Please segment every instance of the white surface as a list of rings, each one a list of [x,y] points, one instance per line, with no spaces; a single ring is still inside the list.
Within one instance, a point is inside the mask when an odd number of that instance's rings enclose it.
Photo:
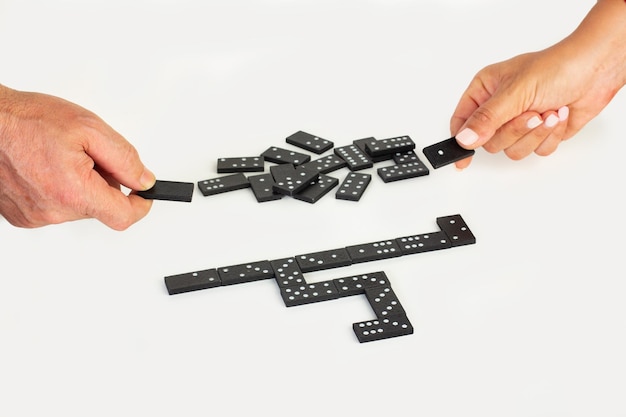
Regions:
[[[626,340],[624,329],[626,286],[623,267],[623,157],[626,146],[623,136],[624,96],[622,91],[598,118],[549,158],[531,157],[517,163],[479,150],[472,166],[461,174],[451,167],[432,170],[428,177],[384,185],[377,175],[360,203],[343,202],[328,196],[313,206],[290,198],[259,205],[247,190],[206,198],[196,189],[193,203],[155,202],[151,215],[125,232],[115,232],[91,220],[33,230],[17,229],[0,220],[1,269],[0,314],[0,416],[166,416],[294,415],[529,416],[626,416]],[[135,144],[147,165],[162,179],[194,182],[214,176],[217,157],[257,155],[297,130],[309,131],[342,145],[369,135],[380,138],[409,134],[420,148],[448,137],[448,121],[462,91],[481,66],[557,42],[577,25],[594,1],[287,1],[65,1],[1,0],[0,5],[0,82],[11,87],[59,95],[94,111]],[[166,275],[303,253],[436,230],[435,217],[461,213],[479,240],[475,245],[310,274],[312,281],[378,270],[386,271],[416,331],[410,336],[359,345],[350,324],[373,317],[363,296],[286,309],[272,280],[168,296],[162,280]]]

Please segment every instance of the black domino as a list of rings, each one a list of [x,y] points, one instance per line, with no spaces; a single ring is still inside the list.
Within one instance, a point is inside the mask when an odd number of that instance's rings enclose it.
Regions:
[[[377,318],[382,318],[396,316],[406,316],[406,312],[400,303],[395,293],[389,284],[381,286],[366,288],[365,295]]]
[[[459,214],[436,218],[436,221],[441,230],[447,234],[451,242],[451,246],[453,247],[472,244],[476,243],[476,238],[468,227],[464,220]]]
[[[368,186],[371,181],[371,174],[365,173],[361,173],[349,172],[341,184],[335,195],[337,199],[353,201],[359,201],[363,195]]]
[[[474,155],[475,151],[465,149],[458,144],[455,137],[453,137],[423,148],[423,152],[426,157],[432,166],[436,169],[469,157]]]
[[[371,320],[353,324],[353,330],[359,342],[362,343],[386,339],[389,338],[409,335],[415,333],[412,325],[406,316],[393,316],[395,317]]]
[[[279,287],[282,288],[297,285],[302,285],[306,284],[306,281],[298,263],[294,257],[289,257],[270,261],[270,265],[271,265],[275,275],[275,279]]]
[[[296,259],[303,273],[340,267],[351,265],[352,261],[350,256],[345,248],[340,248],[331,250],[323,251],[300,255],[296,256]]]
[[[157,180],[154,186],[147,190],[137,192],[138,195],[146,199],[159,200],[165,200],[183,202],[191,202],[194,188],[194,184],[186,182],[165,181]]]
[[[252,175],[247,177],[251,188],[255,197],[258,202],[262,202],[273,201],[281,199],[285,194],[275,193],[273,187],[275,183],[273,177],[269,172],[264,174],[256,175]]]
[[[213,178],[201,181],[198,182],[198,187],[204,196],[209,196],[221,193],[242,189],[250,187],[250,183],[244,174],[240,173],[228,175]]]
[[[385,154],[377,156],[373,156],[368,154],[367,149],[367,145],[369,144],[373,146],[378,140],[373,137],[367,137],[369,138],[358,139],[353,141],[353,144],[357,146],[361,151],[367,154],[371,160],[375,163],[384,161],[392,159],[392,154]]]
[[[249,282],[266,279],[274,278],[274,272],[269,261],[265,260],[230,266],[217,268],[222,284],[223,285],[229,285]]]
[[[274,179],[273,191],[282,194],[292,196],[310,186],[312,182],[316,180],[320,175],[317,170],[304,168],[300,167],[296,168],[291,164],[281,164],[270,167],[270,172]]]
[[[217,173],[253,172],[263,172],[265,168],[264,163],[264,157],[238,157],[236,158],[219,158],[217,162]]]
[[[415,142],[408,136],[400,136],[398,137],[378,140],[375,142],[369,142],[365,144],[367,153],[373,157],[392,154],[399,152],[406,152],[415,149]]]
[[[389,285],[389,281],[385,273],[381,271],[371,273],[355,275],[336,279],[333,280],[338,291],[339,297],[344,297],[362,294],[365,294],[366,289],[379,286]]]
[[[377,172],[379,176],[385,183],[419,177],[429,175],[429,169],[420,161],[418,162],[414,162],[386,167],[377,168]]]
[[[286,138],[286,142],[293,145],[317,154],[321,154],[335,146],[333,142],[308,133],[303,131],[299,131]]]
[[[166,287],[170,295],[205,289],[223,285],[216,269],[209,269],[206,270],[168,276],[167,275],[164,279]]]
[[[346,247],[347,250],[353,263],[358,263],[392,258],[404,255],[403,254],[395,239],[386,240],[350,246]]]
[[[413,162],[421,162],[418,156],[415,152],[416,151],[410,150],[412,151],[404,152],[400,152],[393,154],[392,158],[395,163],[399,165],[399,164],[403,164]]]
[[[439,232],[428,233],[397,238],[396,241],[401,250],[404,255],[414,254],[431,251],[450,248],[452,246],[451,241],[446,233],[442,231],[437,231]]]
[[[342,158],[334,154],[329,155],[313,160],[299,166],[302,167],[313,168],[318,170],[321,174],[327,174],[347,166],[347,162]]]
[[[305,154],[278,147],[272,146],[265,151],[261,155],[265,161],[272,162],[278,164],[291,164],[296,166],[309,162],[311,158],[310,155]]]
[[[346,161],[348,165],[348,168],[352,171],[356,171],[372,167],[373,166],[373,162],[367,154],[359,149],[356,145],[353,144],[335,148],[334,149],[334,153]]]
[[[312,181],[310,185],[300,192],[293,194],[293,198],[310,203],[315,203],[337,186],[339,182],[338,178],[331,177],[324,174],[319,174],[319,176],[316,180]]]
[[[317,302],[332,300],[339,298],[337,290],[333,281],[323,281],[323,282],[293,286],[282,288],[280,288],[281,295],[286,306],[289,307]]]

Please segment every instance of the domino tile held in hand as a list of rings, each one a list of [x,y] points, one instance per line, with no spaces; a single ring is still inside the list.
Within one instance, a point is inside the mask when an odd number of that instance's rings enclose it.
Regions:
[[[334,153],[346,161],[348,165],[348,168],[352,171],[356,171],[372,167],[373,163],[367,154],[359,149],[356,145],[352,144],[351,145],[341,146],[343,147],[334,148]]]
[[[310,185],[300,192],[293,194],[293,198],[310,203],[315,203],[337,186],[339,182],[338,178],[331,177],[324,174],[319,174],[317,180],[312,181]]]
[[[353,263],[358,263],[379,260],[402,256],[403,254],[395,239],[391,239],[363,244],[348,246],[346,249],[351,258]]]
[[[333,142],[308,133],[303,131],[299,131],[286,138],[286,142],[293,145],[317,154],[321,154],[328,150],[333,148],[334,144]]]
[[[413,334],[414,330],[412,325],[406,316],[396,316],[392,317],[366,321],[353,324],[353,330],[359,342],[362,343],[374,341]]]
[[[371,181],[371,174],[365,173],[361,173],[349,172],[341,184],[335,195],[337,199],[353,201],[359,201],[363,195],[368,186]]]
[[[137,192],[138,195],[146,199],[159,200],[164,200],[184,202],[191,202],[194,188],[194,184],[185,182],[165,181],[157,180],[154,186],[147,190]]]
[[[339,298],[338,293],[333,281],[324,281],[318,283],[299,285],[281,288],[280,289],[282,297],[286,306],[289,307],[317,302],[326,301]]]
[[[326,174],[348,166],[347,162],[342,158],[334,154],[329,155],[313,160],[304,164],[300,165],[300,167],[305,168],[312,168],[317,169],[320,174]]]
[[[229,285],[255,281],[260,280],[274,278],[274,272],[269,261],[266,260],[260,261],[236,265],[217,268],[222,284],[223,285]]]
[[[389,281],[385,273],[381,271],[375,272],[364,274],[355,275],[347,277],[339,278],[333,280],[338,291],[339,297],[344,297],[362,294],[364,294],[366,289],[379,286],[389,285]]]
[[[366,146],[368,144],[374,145],[378,140],[373,137],[367,137],[369,138],[358,139],[353,141],[353,144],[357,146],[361,151],[368,155],[368,156],[373,163],[376,163],[392,159],[392,154],[385,154],[377,156],[373,156],[368,154]]]
[[[216,269],[205,270],[168,276],[167,275],[164,279],[167,290],[170,295],[216,287],[222,285],[219,275]]]
[[[385,183],[419,177],[428,175],[429,171],[427,167],[421,162],[415,162],[391,166],[389,167],[382,167],[377,170],[378,175]]]
[[[298,255],[295,257],[303,273],[341,267],[351,265],[352,261],[346,249],[344,248],[340,248],[336,249]]]
[[[437,232],[401,237],[396,239],[396,241],[401,250],[404,255],[420,253],[442,249],[446,249],[452,247],[451,242],[446,233],[442,231],[437,231]]]
[[[423,148],[423,152],[426,157],[432,166],[436,169],[471,156],[476,152],[473,150],[468,150],[461,147],[454,137],[445,140]]]
[[[457,214],[437,218],[436,221],[441,230],[446,233],[450,240],[452,248],[453,247],[472,244],[476,243],[476,238],[468,227],[461,215]]]
[[[272,162],[278,164],[291,164],[295,166],[303,164],[310,161],[311,157],[306,154],[289,150],[283,148],[277,147],[272,146],[260,155],[264,157],[265,161]]]
[[[251,187],[250,183],[244,174],[240,173],[233,174],[200,181],[198,183],[198,187],[204,196],[208,196]]]
[[[276,281],[279,287],[282,288],[298,285],[302,285],[307,284],[299,265],[294,257],[290,257],[269,261],[274,271]]]
[[[365,145],[367,153],[373,157],[392,154],[399,152],[406,152],[415,149],[415,144],[409,136],[400,136],[392,138],[377,140],[375,143],[369,142]]]
[[[258,202],[262,202],[273,201],[281,199],[285,194],[276,193],[272,190],[275,183],[273,177],[269,172],[264,174],[256,175],[252,175],[247,177],[251,188],[255,197]]]
[[[217,173],[253,172],[263,172],[265,168],[264,163],[264,157],[238,157],[236,158],[219,158],[217,162]]]

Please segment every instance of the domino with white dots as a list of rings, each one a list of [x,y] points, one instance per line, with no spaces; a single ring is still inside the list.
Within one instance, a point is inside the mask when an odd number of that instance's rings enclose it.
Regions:
[[[304,272],[310,272],[352,265],[352,259],[345,248],[339,248],[337,249],[329,250],[305,254],[299,255],[295,257],[303,273]]]
[[[462,148],[457,142],[455,137],[453,137],[426,147],[422,151],[432,166],[436,169],[469,157],[474,155],[475,151]]]
[[[392,258],[402,256],[403,254],[395,239],[390,239],[388,240],[378,241],[369,243],[349,246],[346,249],[353,263],[359,263]]]
[[[371,181],[371,174],[363,173],[349,172],[340,185],[335,195],[337,199],[352,201],[359,201],[365,192]]]
[[[269,261],[265,260],[263,261],[259,261],[236,265],[217,268],[218,273],[221,280],[222,285],[230,285],[256,281],[259,280],[274,278],[274,272]]]
[[[324,281],[317,283],[307,284],[285,287],[280,289],[283,300],[286,306],[289,307],[331,300],[339,298],[337,290],[333,281]]]
[[[334,143],[332,141],[325,139],[319,137],[303,131],[299,131],[286,138],[286,142],[293,145],[317,154],[321,154],[334,147]]]
[[[272,146],[262,153],[261,155],[264,159],[266,161],[278,164],[291,164],[297,166],[309,162],[311,158],[310,155],[299,152],[293,151],[280,147]]]
[[[209,196],[241,189],[248,188],[250,187],[250,183],[245,175],[241,173],[237,173],[209,179],[197,182],[198,187],[204,196]]]

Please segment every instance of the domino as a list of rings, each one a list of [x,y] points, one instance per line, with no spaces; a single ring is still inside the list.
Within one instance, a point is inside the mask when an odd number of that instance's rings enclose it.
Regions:
[[[389,281],[385,273],[380,271],[366,274],[355,275],[347,277],[339,278],[333,280],[338,291],[339,297],[343,297],[364,294],[366,289],[378,286],[390,285]]]
[[[165,200],[183,202],[191,202],[194,188],[194,183],[183,182],[165,181],[157,180],[154,186],[147,190],[141,191],[137,191],[136,194],[146,199],[159,200]]]
[[[266,279],[274,278],[274,272],[269,261],[260,261],[237,265],[222,267],[217,269],[222,285],[229,285],[249,282]]]
[[[353,324],[353,330],[359,342],[362,343],[413,334],[414,330],[412,325],[406,316],[395,316],[391,318],[376,319]]]
[[[339,298],[337,290],[333,281],[325,281],[323,282],[293,286],[280,289],[282,297],[286,306],[289,307],[317,302],[332,300]]]
[[[344,179],[335,195],[337,199],[353,201],[359,201],[363,195],[368,186],[371,181],[371,174],[365,173],[358,173],[350,172]]]
[[[261,155],[265,161],[272,162],[278,164],[291,164],[295,166],[303,164],[310,161],[311,157],[306,154],[289,150],[283,148],[272,146],[265,151]]]
[[[373,157],[401,152],[406,152],[415,149],[416,146],[412,139],[408,136],[400,136],[392,138],[379,140],[375,142],[367,142],[365,146],[367,153]]]
[[[168,276],[164,277],[165,284],[169,295],[177,294],[220,286],[222,285],[219,275],[216,269],[210,269],[206,270]]]
[[[238,157],[236,158],[219,158],[217,162],[217,173],[253,172],[263,172],[265,168],[264,163],[264,157]]]
[[[317,180],[312,181],[310,186],[306,187],[303,191],[293,194],[293,198],[313,204],[320,200],[324,196],[337,186],[340,181],[336,178],[331,177],[324,174],[320,174]]]
[[[392,155],[392,158],[394,162],[398,165],[413,162],[421,162],[421,161],[416,153],[412,150],[411,151],[405,152],[399,152]]]
[[[451,242],[446,233],[442,231],[436,232],[402,237],[395,239],[403,255],[415,254],[425,252],[449,248],[452,246]]]
[[[303,164],[299,167],[305,168],[309,168],[316,169],[322,174],[327,174],[347,166],[347,162],[345,160],[334,154],[329,155]]]
[[[286,138],[286,142],[293,145],[317,154],[321,154],[335,146],[333,142],[308,133],[303,131],[299,131]]]
[[[375,163],[390,160],[393,156],[390,154],[386,154],[375,156],[369,155],[366,146],[368,144],[374,145],[378,140],[373,137],[367,137],[369,138],[358,139],[353,141],[353,144],[357,146],[361,151],[367,154],[374,164]]]
[[[353,263],[358,263],[392,258],[404,255],[394,238],[390,240],[387,240],[356,245],[345,247]]]
[[[307,284],[298,263],[294,257],[289,257],[287,258],[279,259],[270,261],[270,264],[275,274],[275,279],[279,287],[282,288],[298,285]]]
[[[435,170],[444,166],[469,157],[475,154],[475,150],[468,150],[461,147],[457,142],[455,137],[453,137],[423,148],[423,152],[426,157]]]
[[[352,260],[345,248],[336,249],[312,253],[295,256],[301,270],[303,273],[352,265]]]
[[[454,247],[476,243],[476,238],[468,227],[464,220],[459,214],[437,218],[436,221],[441,230],[448,236],[451,242],[451,246]]]
[[[249,188],[250,184],[245,175],[241,173],[233,174],[200,181],[198,183],[198,187],[204,196],[209,196],[240,189]]]
[[[374,162],[368,157],[366,153],[361,151],[356,145],[352,144],[345,146],[334,148],[334,153],[346,161],[348,165],[348,168],[352,171],[356,171],[372,167]]]
[[[414,162],[386,167],[382,167],[376,170],[379,176],[385,183],[429,175],[429,171],[427,167],[421,162]]]
[[[291,164],[280,164],[282,165],[271,166],[270,171],[275,183],[272,188],[275,193],[278,193],[291,196],[300,192],[311,185],[320,175],[317,170],[303,168],[297,169]]]
[[[273,188],[275,184],[273,177],[269,172],[264,174],[248,176],[247,178],[250,184],[250,186],[257,201],[261,203],[262,202],[273,201],[281,199],[284,195],[278,193],[274,193]]]
[[[390,285],[385,285],[371,288],[366,288],[365,294],[377,318],[382,318],[396,316],[407,316],[395,293]]]

